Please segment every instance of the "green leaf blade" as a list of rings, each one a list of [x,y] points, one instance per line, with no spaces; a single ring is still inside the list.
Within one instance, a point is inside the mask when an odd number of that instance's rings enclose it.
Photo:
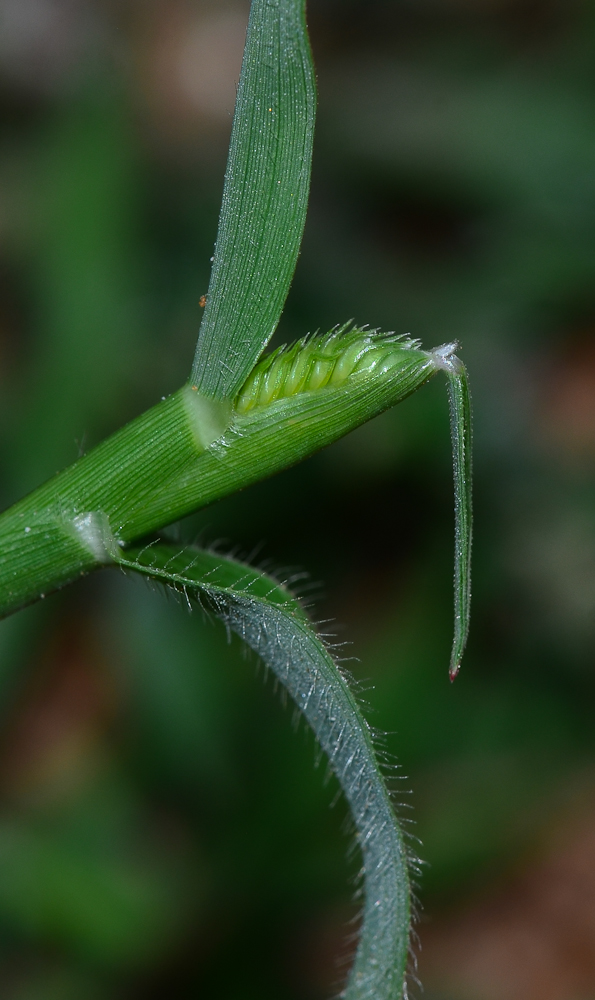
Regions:
[[[311,726],[342,787],[350,807],[363,860],[364,888],[363,924],[354,964],[344,994],[345,1000],[399,1000],[404,996],[406,966],[409,946],[410,896],[407,853],[386,785],[374,751],[372,735],[352,691],[320,637],[315,632],[295,598],[282,586],[260,571],[230,559],[195,549],[183,550],[162,543],[124,552],[120,564],[189,594],[203,594],[227,628],[238,634],[280,679]]]
[[[472,444],[473,440],[471,399],[466,367],[454,352],[458,345],[454,342],[436,349],[432,352],[437,365],[446,373],[448,388],[453,466],[455,514],[454,601],[454,631],[449,670],[450,681],[454,681],[458,674],[468,638],[471,600],[471,564],[473,525],[472,480]]]
[[[235,111],[213,267],[191,377],[201,393],[209,398],[232,399],[276,329],[292,281],[304,227],[309,190],[316,98],[314,71],[307,33],[304,0],[253,0]]]
[[[466,369],[460,359],[453,357],[450,371],[447,369],[453,462],[455,508],[455,553],[454,598],[455,626],[449,671],[450,679],[454,680],[458,674],[469,631],[471,596],[471,563],[473,511],[472,506],[472,430],[471,401]]]

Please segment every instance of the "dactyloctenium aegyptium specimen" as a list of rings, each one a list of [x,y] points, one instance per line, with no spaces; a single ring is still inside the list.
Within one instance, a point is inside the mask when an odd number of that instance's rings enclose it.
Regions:
[[[465,645],[469,620],[471,525],[471,424],[466,372],[451,343],[428,351],[408,338],[347,325],[262,356],[279,320],[296,264],[307,208],[315,108],[315,85],[302,0],[253,0],[236,106],[212,276],[189,382],[0,516],[0,614],[6,615],[95,569],[112,565],[152,577],[205,604],[271,667],[306,717],[340,782],[352,813],[363,861],[364,897],[362,930],[355,960],[343,995],[350,1000],[398,1000],[405,995],[410,918],[409,859],[373,743],[371,732],[348,682],[299,603],[287,589],[258,569],[201,549],[173,547],[154,533],[182,516],[301,460],[406,397],[438,373],[445,373],[449,392],[455,483],[455,625],[449,675],[456,676]]]

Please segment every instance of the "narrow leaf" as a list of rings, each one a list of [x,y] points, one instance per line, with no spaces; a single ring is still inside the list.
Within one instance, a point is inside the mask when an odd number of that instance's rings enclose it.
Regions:
[[[237,99],[213,267],[192,372],[192,382],[207,398],[233,398],[276,329],[294,272],[305,221],[309,188],[315,109],[315,79],[305,20],[305,0],[253,0]]]
[[[452,369],[448,374],[448,381],[454,473],[455,511],[455,629],[450,667],[451,681],[457,676],[468,636],[470,614],[471,588],[472,504],[472,429],[470,396],[465,366],[459,359],[452,357]]]
[[[348,1000],[402,1000],[409,941],[410,905],[406,849],[374,750],[371,733],[349,685],[295,598],[283,586],[258,570],[219,555],[192,548],[183,551],[160,542],[148,548],[124,551],[119,564],[167,584],[186,595],[206,598],[211,609],[253,649],[282,682],[309,723],[332,766],[350,806],[363,859],[365,897],[361,935],[352,971],[343,996]]]
[[[453,464],[455,511],[454,607],[454,633],[449,672],[451,682],[458,674],[468,635],[470,615],[471,591],[472,509],[472,426],[471,403],[466,367],[454,353],[457,343],[450,343],[433,351],[434,360],[447,375]]]

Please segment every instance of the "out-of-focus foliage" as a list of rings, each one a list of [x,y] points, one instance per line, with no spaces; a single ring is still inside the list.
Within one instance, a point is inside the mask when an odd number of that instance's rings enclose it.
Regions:
[[[349,318],[421,337],[426,347],[460,337],[474,388],[476,503],[474,614],[468,656],[456,685],[446,684],[451,619],[452,493],[445,393],[437,383],[306,463],[223,503],[180,526],[181,536],[241,545],[280,566],[305,566],[322,585],[317,614],[338,619],[355,675],[370,681],[369,717],[402,763],[427,866],[421,887],[428,995],[435,1000],[570,1000],[595,993],[595,938],[588,903],[595,880],[595,822],[587,805],[595,784],[594,694],[595,594],[595,18],[591,3],[556,0],[310,0],[310,25],[319,78],[320,104],[312,199],[303,250],[279,338],[291,339]],[[0,759],[0,990],[8,999],[214,997],[224,1000],[321,1000],[330,995],[353,902],[345,886],[358,858],[346,859],[345,807],[324,784],[310,737],[294,729],[256,667],[215,626],[115,572],[104,573],[1,624],[2,725]],[[0,0],[0,488],[6,505],[180,383],[189,369],[211,257],[247,13],[245,3],[181,0]]]

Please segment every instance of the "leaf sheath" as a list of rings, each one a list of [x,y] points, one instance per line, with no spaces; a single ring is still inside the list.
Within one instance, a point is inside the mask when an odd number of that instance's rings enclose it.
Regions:
[[[206,400],[188,385],[135,420],[0,516],[0,617],[112,559],[114,550],[166,525],[215,500],[300,461],[414,391],[439,370],[432,354],[414,348],[401,350],[400,363],[381,375],[355,375],[340,386],[328,386],[275,401],[242,414],[220,402]]]

